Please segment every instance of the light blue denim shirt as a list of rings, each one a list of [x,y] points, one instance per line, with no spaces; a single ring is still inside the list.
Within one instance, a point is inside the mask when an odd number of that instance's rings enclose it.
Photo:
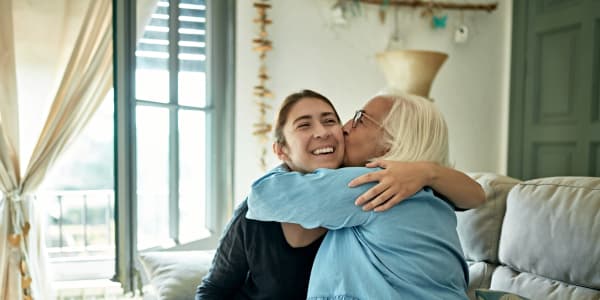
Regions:
[[[249,210],[246,217],[250,219],[296,223],[306,228],[325,227],[329,230],[317,254],[311,274],[307,299],[445,299],[467,299],[468,268],[464,259],[456,229],[456,216],[452,206],[434,195],[430,189],[424,189],[387,211],[378,213],[370,211],[366,212],[354,204],[355,199],[374,184],[367,184],[354,188],[347,188],[347,184],[355,177],[376,170],[359,167],[336,169],[319,169],[312,173],[288,172],[284,167],[278,167],[255,182],[248,198]]]

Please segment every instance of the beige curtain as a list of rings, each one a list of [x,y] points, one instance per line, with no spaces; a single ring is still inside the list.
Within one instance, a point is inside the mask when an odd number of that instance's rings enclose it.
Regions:
[[[3,196],[0,205],[0,299],[53,299],[47,267],[41,217],[35,203],[29,197],[41,183],[48,169],[84,127],[109,91],[112,85],[112,0],[74,1],[65,0],[41,1],[22,1],[0,0],[0,190]],[[18,76],[27,73],[27,68],[19,73],[21,59],[26,59],[29,64],[33,61],[40,60],[40,68],[47,65],[58,66],[46,72],[59,78],[47,117],[23,174],[19,171],[21,166],[18,111],[18,104],[28,103],[25,95],[34,95],[41,88],[28,76]],[[73,22],[62,22],[64,29],[79,31],[71,47],[62,46],[58,56],[52,56],[52,47],[47,47],[47,57],[27,56],[32,45],[44,49],[43,39],[39,39],[37,45],[30,40],[21,44],[15,42],[15,37],[19,39],[31,32],[19,33],[24,29],[12,25],[27,22],[37,25],[36,32],[45,32],[41,27],[55,28],[57,24],[44,24],[43,14],[36,15],[32,13],[45,7],[49,9],[63,9],[65,18],[79,22],[80,26],[73,26]],[[46,39],[58,44],[68,45],[69,34],[58,37],[51,36]],[[63,57],[67,61],[66,66],[58,67]],[[33,19],[23,20],[23,15],[33,15]],[[19,109],[36,109],[30,105]],[[83,8],[84,13],[74,17]],[[47,83],[52,86],[52,78]],[[22,7],[40,5],[37,7]]]

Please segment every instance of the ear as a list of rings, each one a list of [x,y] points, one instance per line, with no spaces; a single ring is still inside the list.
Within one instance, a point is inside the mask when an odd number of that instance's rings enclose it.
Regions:
[[[385,155],[391,150],[391,146],[386,146],[384,150],[384,155]]]
[[[381,141],[380,143],[379,141],[377,148],[378,146],[378,150],[376,152],[376,157],[381,157],[387,154],[391,149],[391,145],[387,144],[388,145],[382,145]]]
[[[289,158],[286,152],[286,147],[280,143],[274,142],[272,147],[273,149],[274,154],[278,157],[278,159],[284,162],[289,162]]]

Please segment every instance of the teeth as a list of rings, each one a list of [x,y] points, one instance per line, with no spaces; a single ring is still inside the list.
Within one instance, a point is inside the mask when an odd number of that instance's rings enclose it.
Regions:
[[[313,154],[317,155],[322,154],[329,153],[333,153],[334,150],[333,147],[327,147],[323,148],[320,148],[313,151]]]

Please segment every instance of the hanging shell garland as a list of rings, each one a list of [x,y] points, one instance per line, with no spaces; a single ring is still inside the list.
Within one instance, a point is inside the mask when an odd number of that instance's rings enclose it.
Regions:
[[[271,123],[267,119],[267,112],[273,107],[266,102],[273,98],[273,93],[267,88],[266,83],[269,78],[266,65],[266,55],[268,51],[272,50],[272,42],[268,39],[267,26],[272,24],[272,20],[268,19],[267,10],[271,8],[268,0],[254,2],[254,6],[257,10],[258,16],[252,21],[259,25],[258,37],[252,40],[253,50],[259,53],[260,65],[258,76],[258,85],[254,86],[253,94],[255,98],[255,103],[258,107],[259,115],[258,120],[253,125],[253,135],[257,137],[261,148],[260,160],[259,163],[262,170],[265,171],[267,167],[266,156],[267,158],[267,144],[269,140],[268,136],[271,131],[272,127]]]

